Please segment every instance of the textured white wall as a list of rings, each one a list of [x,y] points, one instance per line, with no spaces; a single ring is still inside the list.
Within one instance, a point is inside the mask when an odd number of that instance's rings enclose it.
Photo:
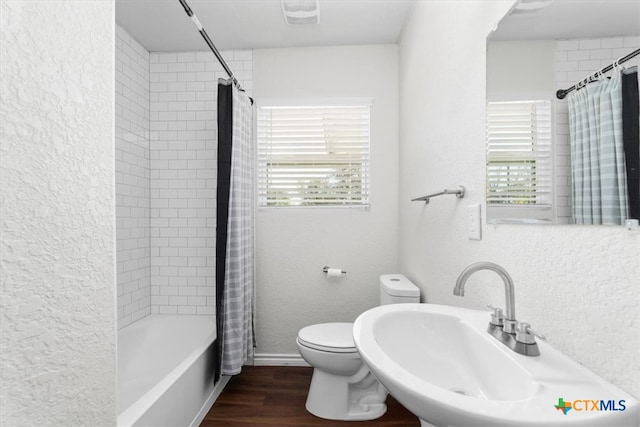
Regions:
[[[507,11],[513,1],[451,1],[447,2],[417,2],[400,44],[400,270],[420,286],[428,302],[471,307],[481,309],[487,303],[504,305],[503,287],[499,278],[491,272],[476,273],[468,282],[465,298],[454,297],[452,291],[456,278],[466,265],[483,260],[497,262],[508,270],[515,281],[517,317],[547,335],[550,343],[596,373],[636,396],[640,396],[640,339],[637,331],[640,320],[640,233],[630,233],[621,227],[563,226],[484,225],[482,242],[467,240],[466,203],[478,202],[484,203],[485,68],[486,36]],[[436,198],[428,205],[407,201],[411,196],[457,183],[465,185],[468,192],[463,200],[446,197]]]
[[[295,339],[300,328],[313,323],[340,321],[352,321],[365,310],[378,304],[378,275],[397,271],[398,212],[397,202],[398,174],[398,67],[397,45],[373,46],[254,50],[254,94],[257,101],[267,98],[373,98],[371,117],[371,211],[356,209],[309,208],[291,209],[262,209],[257,212],[257,314],[256,327],[258,354],[280,353],[297,354]],[[342,268],[349,272],[345,277],[328,280],[322,270],[324,265]]]
[[[4,2],[0,4],[1,135],[0,170],[2,236],[0,340],[2,373],[0,385],[0,424],[4,426],[115,426],[115,235],[113,95],[114,91],[114,38],[112,2]]]
[[[116,25],[115,114],[115,157],[116,198],[117,282],[118,329],[123,327],[145,316],[150,314],[150,239],[149,220],[150,216],[149,181],[150,176],[149,167],[149,52],[118,25]]]

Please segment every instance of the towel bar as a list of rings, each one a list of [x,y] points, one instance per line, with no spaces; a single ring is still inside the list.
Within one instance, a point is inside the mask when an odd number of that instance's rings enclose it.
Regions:
[[[463,198],[465,193],[465,188],[461,185],[455,190],[444,189],[443,191],[431,194],[416,198],[410,200],[413,201],[424,201],[427,205],[431,197],[434,197],[442,195],[453,194],[458,198]]]

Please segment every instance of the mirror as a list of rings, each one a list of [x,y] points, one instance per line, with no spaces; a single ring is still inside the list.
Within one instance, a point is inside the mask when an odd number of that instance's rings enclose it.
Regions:
[[[520,0],[500,22],[487,41],[487,179],[486,198],[488,223],[553,224],[573,224],[571,162],[567,99],[559,100],[555,94],[558,89],[565,89],[640,47],[640,2],[609,0],[600,1],[534,0]],[[629,67],[640,65],[640,55],[623,64]]]

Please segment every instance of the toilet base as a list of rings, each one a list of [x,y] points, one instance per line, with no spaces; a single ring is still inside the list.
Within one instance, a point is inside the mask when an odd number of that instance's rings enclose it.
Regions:
[[[324,419],[349,421],[377,419],[385,413],[387,408],[385,402],[388,393],[367,368],[363,365],[357,373],[351,376],[341,376],[327,373],[315,367],[305,407],[311,414]]]

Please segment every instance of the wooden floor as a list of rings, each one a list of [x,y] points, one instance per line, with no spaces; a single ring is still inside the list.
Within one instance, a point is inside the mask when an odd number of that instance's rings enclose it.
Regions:
[[[313,368],[301,367],[262,367],[244,366],[241,374],[232,378],[199,427],[227,427],[286,426],[369,427],[377,426],[412,427],[420,425],[417,417],[409,412],[390,396],[386,400],[388,411],[383,417],[370,421],[347,422],[326,420],[315,417],[306,411],[305,402]]]

